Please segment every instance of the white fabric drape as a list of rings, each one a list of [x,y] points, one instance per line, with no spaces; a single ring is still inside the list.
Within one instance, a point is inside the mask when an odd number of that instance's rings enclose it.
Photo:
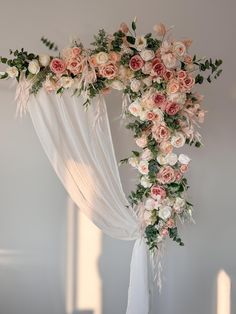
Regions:
[[[130,281],[127,314],[148,314],[148,285],[147,262],[147,250],[145,242],[140,233],[138,217],[129,206],[122,188],[113,146],[105,102],[103,97],[95,99],[86,112],[83,107],[83,99],[78,97],[72,97],[68,91],[61,96],[47,93],[41,89],[40,94],[31,97],[28,106],[34,127],[44,149],[54,169],[71,198],[90,220],[104,232],[110,236],[118,239],[129,240],[137,239],[132,256]]]

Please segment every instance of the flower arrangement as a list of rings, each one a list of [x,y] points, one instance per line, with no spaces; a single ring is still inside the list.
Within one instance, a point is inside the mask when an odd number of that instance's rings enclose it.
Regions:
[[[106,94],[113,89],[121,90],[130,102],[125,109],[125,113],[129,120],[127,128],[133,131],[134,137],[139,150],[133,151],[131,156],[122,160],[121,164],[127,162],[139,172],[139,182],[135,191],[131,192],[129,198],[131,206],[137,206],[143,225],[145,235],[150,251],[158,248],[167,235],[180,245],[184,245],[178,234],[177,224],[178,218],[184,221],[192,217],[192,204],[186,200],[186,192],[188,188],[187,180],[184,176],[189,167],[190,158],[183,154],[176,155],[175,149],[180,148],[187,144],[200,147],[202,143],[200,135],[196,128],[198,124],[204,121],[205,111],[201,105],[203,97],[194,90],[195,85],[218,78],[221,73],[221,60],[204,59],[189,55],[190,40],[174,40],[169,30],[162,24],[156,25],[154,29],[154,35],[150,33],[143,36],[136,36],[136,21],[134,20],[130,28],[123,22],[118,31],[111,35],[102,30],[95,36],[91,49],[85,49],[82,44],[75,41],[55,57],[47,54],[38,55],[33,53],[29,53],[23,49],[14,51],[10,50],[11,59],[1,57],[0,62],[9,66],[5,72],[1,72],[0,79],[16,78],[19,84],[25,84],[25,92],[29,94],[23,97],[26,102],[30,93],[35,94],[43,87],[48,92],[63,93],[66,89],[71,89],[74,95],[83,95],[85,100],[84,105],[88,106],[92,98],[100,94]],[[57,51],[57,45],[42,37],[42,41],[49,49]]]

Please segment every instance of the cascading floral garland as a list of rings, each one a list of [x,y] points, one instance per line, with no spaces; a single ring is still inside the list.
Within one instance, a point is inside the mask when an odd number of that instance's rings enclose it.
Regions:
[[[15,57],[11,59],[0,57],[1,63],[9,65],[7,69],[0,74],[0,79],[16,78],[18,82],[17,97],[20,112],[27,110],[27,102],[30,94],[36,94],[43,87],[48,92],[62,93],[70,88],[75,96],[83,95],[85,100],[84,106],[88,106],[92,98],[100,94],[106,94],[112,89],[122,90],[127,104],[125,113],[129,120],[127,127],[133,131],[139,151],[133,151],[130,157],[122,160],[121,164],[127,162],[138,170],[140,179],[135,191],[131,192],[129,199],[132,206],[137,206],[144,224],[145,236],[150,250],[155,250],[168,235],[180,245],[184,245],[178,235],[177,218],[181,220],[191,219],[192,213],[192,204],[186,200],[187,180],[184,175],[188,169],[190,158],[183,154],[177,155],[173,149],[184,147],[184,143],[201,147],[201,137],[195,127],[204,121],[205,111],[201,108],[202,96],[192,90],[196,84],[202,84],[204,80],[210,82],[221,74],[222,60],[200,59],[187,53],[192,40],[174,40],[169,32],[163,24],[159,24],[154,27],[155,36],[150,33],[143,36],[136,36],[136,21],[134,20],[130,29],[126,24],[122,23],[119,30],[112,35],[107,34],[104,30],[100,30],[92,45],[94,49],[84,49],[81,43],[73,41],[71,47],[64,49],[56,58],[47,54],[37,55],[33,53],[29,53],[23,49],[9,52]],[[51,50],[57,50],[56,44],[43,37],[42,42]],[[201,75],[205,70],[208,75]]]

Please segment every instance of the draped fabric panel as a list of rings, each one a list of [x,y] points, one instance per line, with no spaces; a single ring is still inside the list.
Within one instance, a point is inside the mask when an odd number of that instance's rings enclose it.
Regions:
[[[37,96],[31,96],[29,103],[29,110],[32,121],[43,148],[59,178],[72,199],[88,218],[106,234],[117,239],[128,240],[136,240],[132,256],[130,281],[127,314],[148,314],[148,285],[147,262],[147,248],[139,229],[139,220],[133,209],[128,206],[128,202],[123,191],[121,183],[113,146],[107,112],[105,101],[103,97],[96,98],[86,112],[82,105],[84,99],[77,97],[72,97],[70,93],[66,92],[62,95],[48,94],[42,89]]]

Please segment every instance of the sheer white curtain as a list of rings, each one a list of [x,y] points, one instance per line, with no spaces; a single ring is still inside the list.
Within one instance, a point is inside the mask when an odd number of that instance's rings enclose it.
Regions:
[[[136,240],[132,255],[129,294],[128,299],[127,314],[148,314],[149,300],[148,294],[147,247],[140,231],[138,218],[132,209],[128,206],[128,202],[123,191],[120,179],[111,136],[105,101],[103,97],[95,99],[86,112],[83,107],[83,98],[72,97],[68,91],[61,96],[47,93],[43,90],[36,96],[31,96],[29,103],[29,110],[35,130],[48,157],[55,171],[72,199],[88,218],[104,232],[112,237],[124,240]]]

